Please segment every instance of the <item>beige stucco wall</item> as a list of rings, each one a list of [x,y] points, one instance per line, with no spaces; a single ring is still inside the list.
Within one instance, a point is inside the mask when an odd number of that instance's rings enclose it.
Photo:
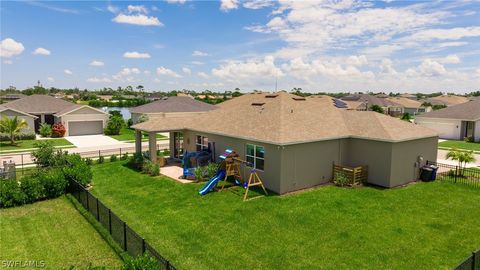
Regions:
[[[34,133],[35,126],[34,125],[34,118],[17,112],[10,110],[7,110],[0,112],[0,119],[7,117],[12,118],[16,116],[21,119],[24,119],[27,123],[29,128],[22,130],[22,133]]]
[[[281,193],[280,181],[281,155],[281,150],[279,146],[235,138],[205,133],[190,131],[184,131],[184,147],[186,151],[195,151],[196,147],[195,143],[196,135],[207,136],[210,142],[215,142],[215,153],[216,161],[218,161],[218,156],[226,149],[231,149],[235,151],[245,160],[245,145],[249,143],[265,147],[265,171],[258,171],[258,173],[264,183],[266,188],[276,193]],[[245,166],[242,166],[242,173],[244,178],[248,179],[250,172],[249,168]]]
[[[386,187],[395,187],[416,180],[419,166],[424,164],[417,164],[419,155],[423,157],[424,163],[428,160],[435,161],[437,153],[437,137],[395,143],[352,138],[323,141],[291,145],[281,146],[230,137],[191,131],[184,131],[184,147],[186,151],[196,151],[195,141],[196,135],[208,136],[210,142],[214,141],[216,150],[215,154],[216,158],[227,148],[233,149],[245,159],[245,144],[250,143],[265,146],[265,171],[258,173],[269,190],[281,194],[312,187],[326,183],[332,180],[332,167],[333,163],[349,166],[357,166],[364,165],[368,166],[368,182],[375,185]],[[243,167],[243,172],[248,178],[249,169]]]
[[[418,178],[419,168],[425,164],[427,160],[430,161],[437,161],[437,156],[438,138],[436,137],[430,138],[420,139],[396,143],[392,144],[391,169],[390,180],[387,187],[393,187],[406,184]],[[418,158],[422,157],[423,161]]]
[[[475,139],[474,137],[475,142],[480,142],[480,120],[479,120],[475,122],[475,129],[474,133]]]

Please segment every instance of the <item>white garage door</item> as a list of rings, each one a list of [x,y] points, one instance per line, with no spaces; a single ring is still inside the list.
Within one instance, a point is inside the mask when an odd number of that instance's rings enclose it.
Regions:
[[[436,131],[441,139],[450,139],[459,140],[460,138],[460,125],[459,123],[446,120],[439,120],[419,119],[414,120],[417,124],[422,126]]]
[[[75,122],[77,121],[73,122],[68,122],[69,132],[69,136],[86,135],[104,134],[103,133],[103,122],[101,121],[81,121]]]

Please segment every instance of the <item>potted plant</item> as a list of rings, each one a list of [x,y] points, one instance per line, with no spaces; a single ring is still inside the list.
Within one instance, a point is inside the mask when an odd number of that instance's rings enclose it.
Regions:
[[[163,153],[163,151],[159,150],[158,149],[157,154],[158,163],[160,167],[164,167],[166,165],[166,161],[165,157]]]

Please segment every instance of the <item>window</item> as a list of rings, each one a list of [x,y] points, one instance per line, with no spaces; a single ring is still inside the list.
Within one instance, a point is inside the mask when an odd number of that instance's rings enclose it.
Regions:
[[[254,166],[252,167],[254,168],[263,171],[264,169],[264,160],[265,150],[263,146],[259,146],[251,144],[246,144],[246,161]]]
[[[199,135],[197,135],[196,138],[196,151],[208,150],[208,137],[203,136]]]

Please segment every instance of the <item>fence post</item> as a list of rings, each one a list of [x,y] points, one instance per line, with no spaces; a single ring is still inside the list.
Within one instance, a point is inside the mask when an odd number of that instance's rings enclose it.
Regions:
[[[169,270],[170,268],[170,263],[167,259],[166,261],[166,269]]]
[[[86,206],[88,207],[86,207],[89,212],[90,210],[89,206],[89,202],[88,191],[87,190],[84,190],[86,195]]]
[[[23,155],[25,154],[21,154],[21,158],[22,170],[22,177],[24,174],[24,160]]]
[[[454,181],[456,184],[457,180],[458,170],[458,166],[455,166],[455,170]]]
[[[109,219],[109,232],[111,236],[112,233],[112,229],[111,216],[111,212],[110,208],[108,208],[109,216],[108,215]]]
[[[101,150],[99,150],[98,153],[99,159],[101,156]]]
[[[119,153],[121,154],[119,154],[121,158],[122,154],[122,148],[120,146],[120,148]]]
[[[97,197],[96,199],[96,208],[97,216],[97,220],[100,221],[99,216],[99,201]]]
[[[142,238],[142,256],[144,254],[146,250],[146,245],[145,240],[146,239]]]
[[[126,224],[127,223],[123,222],[123,232],[124,236],[123,234],[124,238],[124,251],[127,251],[127,239],[126,228]]]
[[[476,252],[474,252],[476,251],[472,252],[472,261],[471,270],[475,270],[476,268]]]

